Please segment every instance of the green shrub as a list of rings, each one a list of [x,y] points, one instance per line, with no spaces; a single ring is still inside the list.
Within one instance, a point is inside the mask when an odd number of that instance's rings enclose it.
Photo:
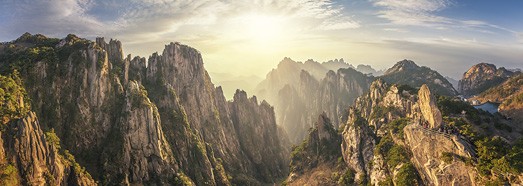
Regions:
[[[16,167],[10,164],[6,164],[4,165],[0,164],[0,185],[18,185],[20,184],[20,180],[18,178],[18,171]]]
[[[355,171],[349,168],[345,172],[340,178],[338,182],[339,183],[342,185],[347,185],[354,184],[355,178]]]
[[[0,111],[0,118],[3,125],[10,121],[15,119],[19,119],[26,116],[30,110],[30,106],[25,89],[23,88],[23,84],[18,71],[14,70],[13,73],[7,76],[0,75],[0,104],[1,102]]]
[[[454,154],[449,152],[442,152],[441,157],[440,155],[441,160],[448,164],[452,163],[454,159]]]
[[[393,134],[397,134],[402,140],[404,138],[404,134],[403,130],[406,125],[408,125],[408,124],[410,120],[407,118],[399,118],[401,119],[397,119],[391,122],[388,126]]]
[[[389,165],[389,168],[393,168],[400,164],[400,163],[407,162],[408,162],[409,158],[408,154],[404,147],[395,144],[389,151],[387,156],[386,157],[387,165]]]
[[[420,180],[419,175],[417,171],[413,165],[409,162],[402,165],[397,174],[395,178],[395,182],[397,186],[412,186],[421,185],[419,181]]]
[[[46,141],[50,144],[54,146],[55,148],[59,150],[61,148],[60,145],[60,140],[58,136],[56,134],[54,130],[54,128],[53,128],[49,131],[44,133],[45,135]]]

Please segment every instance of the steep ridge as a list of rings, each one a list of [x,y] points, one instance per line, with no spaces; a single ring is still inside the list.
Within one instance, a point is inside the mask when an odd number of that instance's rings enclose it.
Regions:
[[[227,102],[220,87],[215,88],[203,65],[201,54],[193,48],[177,43],[166,45],[162,54],[154,53],[148,59],[128,56],[123,58],[121,43],[115,40],[106,43],[102,37],[93,42],[70,35],[60,40],[38,35],[25,34],[18,40],[4,44],[0,62],[0,69],[3,74],[11,73],[15,68],[20,72],[35,112],[40,119],[40,124],[44,130],[54,130],[63,143],[94,178],[102,184],[177,184],[216,185],[273,183],[287,174],[288,153],[285,135],[276,125],[273,108],[263,101],[260,105],[255,98],[247,99],[245,92],[237,92],[232,102]],[[246,143],[250,140],[257,143]]]
[[[297,144],[304,139],[308,133],[307,131],[313,124],[316,116],[324,112],[331,120],[335,128],[346,118],[343,114],[356,97],[363,94],[374,77],[365,75],[351,68],[343,68],[332,71],[321,71],[325,74],[320,79],[310,69],[300,66],[311,66],[315,63],[316,69],[325,69],[320,65],[339,67],[340,61],[325,62],[321,64],[316,62],[308,61],[302,64],[290,60],[287,58],[278,65],[278,68],[269,73],[264,81],[257,87],[270,87],[259,91],[259,95],[271,95],[267,97],[259,96],[274,105],[278,124],[282,126],[289,135],[291,143]]]
[[[391,185],[453,185],[520,184],[523,170],[519,169],[522,153],[521,135],[516,132],[514,123],[475,109],[467,103],[444,96],[436,97],[428,85],[422,85],[419,90],[405,85],[391,85],[379,79],[373,82],[368,93],[356,99],[355,103],[349,108],[347,121],[337,134],[341,138],[339,162],[346,165],[320,163],[316,164],[310,162],[316,158],[299,159],[295,155],[308,153],[307,157],[313,157],[307,145],[302,145],[294,148],[292,153],[291,174],[287,180],[290,185],[305,180],[323,180],[322,184]],[[297,169],[309,171],[296,171],[293,165],[309,165],[310,169]],[[331,174],[331,179],[317,172],[319,168]],[[306,140],[302,144],[309,144],[311,136]]]
[[[338,59],[322,63],[316,62],[312,60],[308,60],[304,62],[297,62],[287,57],[285,57],[278,65],[277,67],[267,74],[265,79],[257,85],[255,91],[258,96],[266,100],[270,103],[275,103],[278,99],[278,95],[273,93],[277,93],[283,88],[287,85],[295,85],[299,84],[302,70],[306,71],[308,73],[318,81],[322,79],[329,70],[336,71],[341,68],[348,68],[353,67],[342,59],[338,60]]]
[[[480,63],[471,67],[468,71],[464,73],[462,78],[459,82],[458,88],[459,92],[465,96],[471,96],[479,94],[484,91],[490,88],[498,85],[505,81],[509,78],[516,75],[522,72],[513,72],[508,70],[503,67],[497,68],[495,65],[486,63]]]
[[[436,71],[424,66],[421,67],[414,63],[413,61],[405,59],[396,63],[394,66],[385,71],[381,78],[389,83],[403,84],[408,85],[412,87],[419,88],[422,84],[427,84],[435,94],[450,96],[457,95],[457,92],[449,82],[449,81]]]

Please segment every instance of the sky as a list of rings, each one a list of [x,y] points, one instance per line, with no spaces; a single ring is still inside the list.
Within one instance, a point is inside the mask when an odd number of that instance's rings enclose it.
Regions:
[[[402,59],[409,59],[457,79],[473,64],[486,62],[509,68],[523,68],[523,0],[494,1],[490,0],[279,0],[133,0],[126,1],[118,0],[0,0],[0,41],[11,41],[26,32],[43,34],[52,37],[63,38],[70,33],[90,39],[101,36],[121,40],[124,47],[124,53],[146,57],[157,51],[161,53],[166,44],[177,41],[195,48],[202,53],[206,69],[214,73],[229,73],[235,75],[254,75],[263,77],[286,56],[301,62],[310,59],[321,62],[342,57],[349,64],[369,64],[378,69],[386,69]]]

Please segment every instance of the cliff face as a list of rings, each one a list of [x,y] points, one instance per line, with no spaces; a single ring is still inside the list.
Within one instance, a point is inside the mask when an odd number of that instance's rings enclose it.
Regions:
[[[352,173],[352,171],[347,169],[341,156],[341,149],[339,148],[341,143],[341,137],[332,126],[330,119],[326,115],[324,112],[317,119],[313,128],[311,128],[307,137],[300,145],[293,148],[290,165],[291,171],[285,183],[288,185],[340,185],[347,184],[349,180],[352,175],[345,176],[346,172]]]
[[[59,153],[60,146],[56,146],[50,142],[48,136],[45,136],[39,125],[38,120],[34,112],[29,112],[25,118],[18,119],[6,124],[4,130],[0,131],[0,141],[2,145],[0,147],[0,165],[2,172],[0,183],[3,185],[15,185],[19,184],[28,185],[96,185],[95,181],[76,164],[73,159],[64,157],[63,153]],[[10,169],[9,173],[6,172]]]
[[[16,68],[21,72],[34,112],[40,117],[41,125],[44,130],[54,129],[64,147],[70,150],[80,164],[86,166],[86,170],[92,174],[94,179],[104,184],[186,184],[209,185],[251,184],[270,183],[287,174],[286,164],[288,152],[283,141],[286,137],[276,125],[272,108],[265,102],[260,105],[255,98],[247,99],[245,93],[239,92],[234,101],[227,102],[220,87],[215,88],[204,68],[200,53],[194,49],[178,43],[167,44],[161,56],[156,53],[150,56],[148,60],[130,55],[124,58],[120,41],[112,40],[107,44],[102,37],[93,42],[71,35],[61,40],[29,35],[24,39],[8,43],[2,54],[0,64],[2,72],[9,72]],[[28,53],[35,55],[27,58],[19,57]]]
[[[396,63],[394,66],[384,72],[386,73],[379,77],[389,83],[403,84],[408,85],[412,87],[417,88],[421,87],[421,85],[425,84],[436,94],[441,95],[452,96],[457,95],[457,92],[449,81],[436,71],[424,66],[421,67],[414,63],[413,61],[405,59]]]
[[[441,97],[437,99],[425,84],[419,90],[403,85],[390,85],[379,79],[373,82],[368,93],[358,98],[348,111],[348,118],[341,131],[341,142],[338,147],[341,152],[340,158],[343,165],[320,163],[313,163],[317,156],[310,152],[310,145],[315,129],[302,145],[294,149],[291,165],[291,174],[288,179],[288,184],[303,183],[299,181],[316,179],[327,180],[324,184],[339,184],[346,180],[345,184],[398,185],[410,184],[419,185],[470,185],[492,183],[493,178],[478,172],[487,163],[495,160],[485,158],[485,154],[477,152],[479,148],[494,148],[481,145],[477,132],[486,132],[481,134],[490,136],[482,140],[488,140],[494,138],[486,131],[482,131],[472,126],[481,125],[468,120],[477,116],[481,122],[497,120],[491,116],[481,114],[469,105],[458,101],[453,102]],[[344,175],[335,179],[324,178],[318,173],[319,169],[332,175]],[[519,183],[513,176],[510,183]],[[459,114],[466,109],[467,115]],[[298,157],[310,157],[304,160]]]
[[[333,64],[343,64],[338,61],[328,62],[320,64],[316,62],[308,61],[303,64],[286,59],[279,64],[277,69],[275,69],[267,75],[267,79],[258,86],[261,97],[275,106],[277,122],[286,130],[292,143],[297,144],[301,141],[306,138],[308,130],[317,119],[314,117],[324,112],[331,120],[336,129],[342,121],[346,119],[346,110],[356,98],[367,90],[373,77],[369,77],[351,68],[346,68],[327,71],[327,67],[341,67]],[[316,68],[309,68],[312,66]]]
[[[497,69],[496,66],[492,64],[484,63],[480,63],[471,67],[468,71],[464,73],[462,78],[459,82],[458,91],[465,96],[471,96],[479,94],[484,91],[492,87],[499,85],[510,77],[519,74],[508,70],[502,67]]]

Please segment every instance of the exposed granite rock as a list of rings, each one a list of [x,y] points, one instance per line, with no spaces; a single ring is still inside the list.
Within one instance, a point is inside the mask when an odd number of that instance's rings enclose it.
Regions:
[[[364,93],[368,88],[373,78],[359,72],[351,68],[351,66],[340,60],[335,60],[331,62],[320,63],[309,60],[304,63],[295,62],[286,57],[279,65],[268,74],[266,79],[259,84],[257,93],[261,98],[266,100],[275,106],[276,118],[279,124],[286,130],[290,137],[291,143],[297,144],[307,137],[307,131],[315,121],[317,116],[324,112],[331,119],[335,129],[346,120],[346,112],[348,107],[356,98]]]
[[[474,157],[474,152],[472,146],[457,136],[425,129],[418,125],[408,125],[404,130],[406,142],[412,152],[413,156],[412,161],[421,174],[423,179],[432,185],[476,185],[478,176],[479,176],[475,168],[465,163],[463,159],[469,159]],[[450,153],[453,155],[451,163],[444,162],[441,157],[443,156],[442,153]]]
[[[41,127],[47,129],[54,128],[57,134],[63,141],[63,146],[71,151],[81,165],[85,165],[88,172],[102,184],[142,184],[151,185],[181,184],[214,185],[246,184],[253,185],[276,182],[278,177],[286,176],[288,152],[285,141],[285,133],[276,126],[272,107],[265,102],[258,105],[256,98],[244,99],[240,96],[238,101],[227,102],[220,88],[215,88],[204,68],[201,54],[193,48],[177,43],[167,44],[162,54],[154,53],[149,59],[127,56],[124,60],[120,41],[112,40],[106,44],[102,37],[93,42],[71,35],[50,45],[50,55],[57,55],[53,58],[32,61],[32,65],[23,67],[22,74],[33,107],[37,115],[41,117]],[[8,68],[9,61],[0,61],[0,68]],[[240,139],[246,142],[251,141],[252,146],[240,143]],[[251,109],[252,113],[245,112],[241,109]],[[20,46],[20,51],[28,50],[24,46]],[[240,130],[254,133],[238,133]],[[0,69],[7,72],[12,69]],[[255,121],[251,118],[262,118]]]
[[[2,160],[6,160],[12,164],[16,165],[17,171],[21,179],[21,184],[26,185],[43,185],[47,184],[54,185],[97,185],[90,176],[83,172],[78,172],[78,169],[73,168],[75,163],[65,159],[58,151],[58,147],[54,146],[47,141],[45,136],[39,125],[38,120],[34,112],[30,112],[27,117],[8,123],[7,130],[0,133],[2,145],[0,147],[0,165],[4,163]]]
[[[343,184],[339,181],[339,177],[344,174],[347,168],[341,160],[341,152],[340,148],[341,141],[341,137],[333,127],[328,117],[323,112],[317,119],[313,127],[310,131],[308,137],[304,140],[300,146],[294,148],[293,151],[290,165],[291,171],[286,181],[287,185],[302,185],[306,184],[315,185],[334,185]]]
[[[429,123],[431,128],[435,128],[436,129],[441,127],[442,125],[442,116],[436,104],[436,100],[435,98],[431,93],[427,85],[423,84],[418,92],[418,102],[420,110],[423,115],[423,118]]]
[[[374,153],[373,153],[375,144],[376,144],[373,131],[372,130],[364,119],[357,113],[358,111],[351,109],[349,112],[349,119],[342,134],[343,140],[341,144],[341,148],[344,160],[348,164],[346,165],[356,171],[356,182],[362,183],[371,173],[371,164],[374,158]]]
[[[275,120],[273,107],[263,100],[259,105],[256,97],[247,98],[247,94],[243,91],[236,91],[233,102],[228,105],[232,115],[231,117],[242,149],[250,161],[247,170],[251,175],[259,175],[260,181],[268,183],[275,183],[279,181],[274,178],[280,178],[288,174],[287,170],[288,160],[284,157],[289,155],[288,149],[282,146],[278,134],[278,128]],[[252,113],[258,113],[254,116]]]

